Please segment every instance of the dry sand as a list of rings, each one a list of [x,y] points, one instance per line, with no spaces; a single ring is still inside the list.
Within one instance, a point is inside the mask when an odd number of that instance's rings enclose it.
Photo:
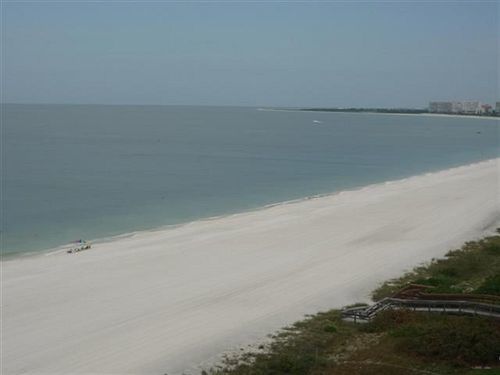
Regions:
[[[198,365],[211,363],[223,351],[255,342],[274,330],[301,318],[303,314],[369,299],[369,293],[379,282],[398,275],[421,262],[445,254],[447,250],[479,235],[496,223],[499,216],[498,159],[332,195],[278,205],[251,212],[187,224],[176,228],[140,233],[105,243],[95,244],[92,250],[73,255],[62,252],[2,261],[2,374],[42,373],[47,374],[115,373],[154,374],[189,372],[194,374]]]

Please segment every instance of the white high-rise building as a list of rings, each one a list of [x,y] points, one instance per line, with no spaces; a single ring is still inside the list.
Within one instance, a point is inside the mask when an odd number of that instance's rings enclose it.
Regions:
[[[478,101],[452,101],[448,102],[429,102],[429,112],[434,113],[457,113],[472,114],[476,114],[481,112],[481,103]]]
[[[476,114],[481,112],[481,103],[478,101],[463,101],[459,102],[454,102],[456,103],[460,103],[459,106],[460,110],[455,113],[457,113]]]

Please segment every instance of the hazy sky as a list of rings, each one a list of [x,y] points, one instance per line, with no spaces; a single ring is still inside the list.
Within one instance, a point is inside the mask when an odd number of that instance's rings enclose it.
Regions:
[[[78,1],[3,1],[2,18],[3,102],[180,104],[282,106],[398,106],[423,107],[431,100],[472,99],[491,102],[499,99],[499,1],[471,2],[438,1],[416,2],[289,2],[256,2]]]

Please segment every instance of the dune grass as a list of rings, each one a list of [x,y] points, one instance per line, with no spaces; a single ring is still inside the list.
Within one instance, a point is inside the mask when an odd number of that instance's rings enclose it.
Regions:
[[[500,235],[495,235],[476,241],[467,242],[461,249],[449,251],[443,259],[434,259],[428,264],[418,267],[400,278],[387,281],[375,290],[372,295],[375,301],[392,295],[403,287],[411,283],[433,286],[429,293],[471,293],[500,295]]]

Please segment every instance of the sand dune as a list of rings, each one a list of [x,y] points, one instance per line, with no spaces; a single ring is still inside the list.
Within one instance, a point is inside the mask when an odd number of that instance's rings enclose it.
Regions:
[[[73,255],[59,253],[2,261],[2,374],[42,373],[47,374],[95,373],[102,374],[173,374],[185,371],[195,373],[198,365],[210,363],[223,351],[259,340],[268,333],[309,313],[367,299],[371,290],[380,282],[433,257],[444,255],[447,250],[479,235],[496,223],[499,215],[498,159],[323,197],[284,204],[246,213],[192,223],[175,228],[141,233],[94,245],[92,250]]]

